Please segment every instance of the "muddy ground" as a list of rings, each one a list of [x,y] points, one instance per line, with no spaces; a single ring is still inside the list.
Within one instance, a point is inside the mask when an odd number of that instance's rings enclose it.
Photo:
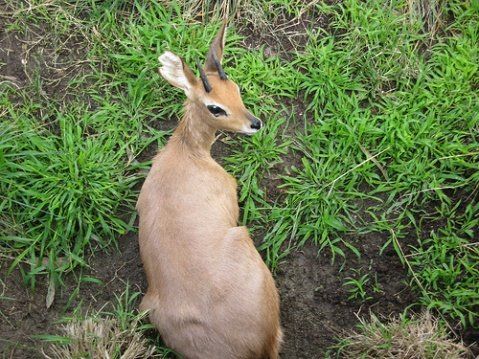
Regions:
[[[358,321],[357,316],[367,315],[371,311],[376,314],[386,316],[400,312],[415,299],[405,282],[405,273],[395,254],[390,251],[380,257],[379,248],[383,242],[380,237],[370,236],[361,239],[363,254],[361,259],[352,256],[346,259],[349,267],[360,268],[374,277],[376,276],[383,292],[375,294],[373,299],[364,302],[348,300],[348,294],[342,284],[347,274],[341,270],[342,262],[338,260],[332,264],[331,258],[317,254],[317,248],[313,245],[306,245],[301,251],[293,252],[281,265],[275,276],[281,294],[282,314],[282,323],[285,333],[285,341],[282,351],[282,358],[323,358],[329,346],[334,343],[334,337],[342,331],[353,328]],[[70,304],[68,310],[64,311],[70,296],[76,288],[75,277],[69,276],[67,285],[59,294],[53,306],[47,310],[45,306],[45,299],[47,287],[45,283],[40,284],[35,292],[30,292],[23,284],[18,270],[6,275],[6,262],[1,268],[3,284],[3,296],[10,299],[0,301],[0,310],[5,317],[0,323],[0,352],[3,358],[41,358],[41,343],[34,335],[56,332],[56,321],[82,303],[83,310],[92,309],[99,309],[124,291],[127,283],[131,284],[136,290],[145,290],[146,283],[139,257],[137,237],[132,233],[119,239],[119,250],[111,253],[101,253],[91,259],[92,269],[83,273],[100,279],[104,284],[83,283],[79,295]]]

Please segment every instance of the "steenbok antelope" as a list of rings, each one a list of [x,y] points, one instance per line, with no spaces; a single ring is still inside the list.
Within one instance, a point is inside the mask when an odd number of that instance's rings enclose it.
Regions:
[[[201,75],[198,79],[180,57],[168,51],[159,57],[161,74],[170,84],[183,90],[187,97],[184,116],[167,144],[154,159],[152,167],[141,190],[137,206],[140,218],[139,231],[140,251],[147,277],[148,288],[139,309],[149,311],[150,319],[159,331],[167,345],[187,358],[217,359],[238,358],[277,358],[282,335],[279,319],[279,299],[273,278],[256,249],[246,227],[238,226],[237,182],[209,154],[218,129],[251,134],[261,129],[262,122],[251,114],[244,106],[238,86],[226,76],[221,64],[224,45],[226,20],[210,47],[204,68],[197,63]]]

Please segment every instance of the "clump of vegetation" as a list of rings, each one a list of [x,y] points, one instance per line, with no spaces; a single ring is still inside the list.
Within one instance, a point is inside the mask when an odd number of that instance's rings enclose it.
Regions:
[[[347,258],[347,250],[357,256],[361,255],[354,237],[359,233],[380,232],[389,236],[383,247],[393,246],[411,275],[412,283],[421,294],[421,303],[461,322],[464,326],[477,325],[477,305],[479,298],[477,264],[478,250],[476,244],[479,207],[477,200],[479,177],[478,127],[479,97],[477,86],[479,55],[477,47],[479,17],[475,6],[467,7],[458,1],[442,2],[440,12],[458,20],[438,29],[439,20],[435,18],[435,25],[425,25],[411,2],[403,1],[384,2],[347,0],[337,4],[318,4],[317,9],[329,15],[332,31],[312,30],[304,50],[297,53],[291,70],[300,69],[291,85],[303,99],[307,109],[300,120],[297,115],[294,121],[304,121],[304,127],[294,134],[291,152],[297,160],[289,173],[282,176],[282,200],[273,205],[265,221],[270,224],[262,246],[271,265],[276,267],[290,250],[301,246],[308,241],[313,241],[321,251],[329,251],[333,257]]]
[[[5,249],[18,253],[11,267],[23,262],[29,267],[25,278],[35,285],[35,275],[47,273],[52,279],[84,263],[83,257],[87,248],[93,249],[98,245],[104,247],[129,228],[127,223],[119,217],[121,207],[126,208],[133,200],[131,187],[137,175],[127,173],[128,166],[125,162],[125,148],[114,134],[105,132],[97,133],[90,127],[90,115],[77,109],[64,113],[55,112],[55,130],[50,129],[28,114],[10,108],[10,121],[0,120],[0,124],[4,132],[0,141],[0,170],[2,174],[0,181],[0,208],[10,218],[14,218],[16,226],[1,228],[0,235]]]
[[[62,328],[65,344],[61,344],[51,345],[49,352],[45,357],[51,359],[74,359],[83,358],[116,359],[133,359],[148,358],[152,356],[155,351],[155,347],[150,345],[146,339],[138,332],[138,322],[131,322],[129,330],[122,330],[116,318],[88,318],[81,321],[76,321],[66,324]]]
[[[469,349],[461,343],[451,339],[451,335],[440,322],[428,312],[411,319],[397,318],[386,323],[381,322],[376,316],[372,315],[369,322],[361,318],[358,330],[344,337],[337,347],[338,351],[335,357],[347,359],[353,358],[362,359],[447,359],[451,358],[464,359],[472,357]]]
[[[44,356],[49,359],[127,359],[165,357],[172,351],[162,347],[158,338],[146,337],[145,332],[153,327],[149,324],[144,324],[146,313],[137,313],[137,305],[140,292],[132,291],[128,284],[125,291],[119,295],[113,303],[111,312],[105,309],[85,315],[78,314],[81,308],[76,309],[77,314],[73,317],[64,319],[65,324],[61,325],[59,329],[60,333],[56,334],[41,335],[40,338],[49,343],[44,352]]]

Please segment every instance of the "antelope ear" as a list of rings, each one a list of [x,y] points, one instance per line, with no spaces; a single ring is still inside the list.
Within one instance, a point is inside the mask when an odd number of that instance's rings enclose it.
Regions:
[[[208,72],[216,72],[217,70],[215,63],[215,57],[220,63],[222,62],[224,46],[225,44],[227,23],[227,19],[224,19],[219,31],[210,46],[210,48],[206,58],[205,69]]]
[[[178,56],[170,51],[165,51],[158,59],[162,66],[159,70],[162,77],[172,85],[183,90],[188,97],[191,97],[193,94],[193,90],[198,80],[186,63]]]

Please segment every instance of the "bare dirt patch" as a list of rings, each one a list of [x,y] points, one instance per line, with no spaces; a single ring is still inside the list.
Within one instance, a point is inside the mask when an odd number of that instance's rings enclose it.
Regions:
[[[274,16],[265,12],[260,11],[255,7],[246,12],[245,16],[247,20],[244,25],[239,27],[239,33],[245,36],[244,43],[245,47],[258,50],[264,46],[264,53],[266,57],[277,55],[286,59],[291,59],[291,52],[304,49],[308,40],[308,31],[320,29],[328,31],[330,19],[327,15],[318,11],[315,7],[313,2],[310,3],[305,3],[301,10],[298,14],[288,14],[277,9],[271,9],[275,14]]]
[[[70,87],[72,78],[83,75],[89,67],[89,61],[86,57],[88,47],[82,34],[74,31],[56,37],[54,32],[47,25],[21,24],[15,27],[5,18],[0,18],[0,82],[6,82],[17,88],[24,88],[35,83],[33,95],[46,100],[53,98],[57,100],[74,99],[76,95]]]
[[[406,274],[394,252],[387,252],[383,255],[379,255],[380,246],[384,243],[381,236],[359,236],[358,241],[363,257],[359,258],[351,254],[344,261],[337,259],[333,264],[329,255],[317,255],[317,246],[308,243],[299,251],[292,253],[281,267],[277,275],[277,282],[280,289],[282,302],[282,320],[286,335],[286,339],[283,351],[283,358],[322,358],[330,345],[334,344],[336,337],[343,332],[353,328],[358,322],[358,317],[368,317],[370,312],[384,317],[402,312],[410,303],[414,302],[414,296],[405,282]],[[374,293],[368,288],[372,298],[368,300],[349,300],[347,288],[343,286],[346,277],[350,276],[351,272],[341,267],[346,267],[358,269],[376,279],[382,292]]]
[[[309,243],[299,251],[292,253],[280,267],[276,275],[276,280],[281,294],[282,306],[282,323],[285,333],[285,341],[282,351],[282,358],[322,358],[338,333],[351,328],[358,322],[357,316],[368,316],[370,310],[376,314],[385,316],[399,313],[415,299],[405,283],[405,273],[394,253],[379,256],[379,249],[382,239],[374,237],[362,238],[364,255],[360,259],[352,256],[346,259],[348,266],[368,269],[372,275],[377,275],[382,291],[366,302],[348,300],[348,293],[342,285],[345,277],[350,274],[346,270],[341,271],[342,262],[338,260],[333,264],[330,257],[323,255],[317,256],[317,247]],[[0,330],[2,337],[0,344],[0,352],[4,357],[21,358],[41,358],[41,342],[34,336],[40,334],[55,333],[57,329],[55,322],[81,304],[83,311],[100,309],[112,301],[125,290],[127,282],[136,290],[144,291],[147,287],[140,259],[136,234],[132,233],[119,239],[119,251],[101,253],[90,259],[91,269],[83,273],[101,280],[103,284],[81,283],[79,295],[69,300],[77,287],[75,277],[70,275],[64,288],[58,293],[55,303],[48,311],[45,306],[47,287],[45,283],[40,283],[34,292],[29,291],[23,284],[18,270],[1,276],[5,286],[3,296],[11,299],[0,301],[0,311],[8,320],[0,321]],[[2,272],[6,273],[6,263],[3,263]]]

